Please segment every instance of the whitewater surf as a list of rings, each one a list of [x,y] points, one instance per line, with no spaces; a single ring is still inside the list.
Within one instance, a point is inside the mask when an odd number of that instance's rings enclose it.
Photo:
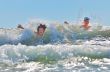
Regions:
[[[32,36],[33,32],[31,31],[36,31],[39,23],[37,25],[35,22],[35,24],[28,28],[22,29],[17,28],[15,29],[7,29],[1,28],[0,31],[0,45],[7,44],[16,44],[21,43],[27,45],[36,45],[34,44],[38,45],[41,44],[56,43],[73,43],[77,41],[78,40],[90,40],[96,37],[100,37],[109,38],[110,36],[110,27],[108,28],[104,28],[104,26],[90,26],[92,27],[88,30],[84,30],[84,29],[79,26],[81,25],[69,24],[49,24],[48,23],[47,28],[42,39],[43,40],[37,41],[39,40],[35,40],[38,42],[35,43],[34,41],[34,43],[30,41],[27,40],[29,40],[28,38]]]
[[[64,25],[54,24],[54,26],[52,25],[47,25],[48,27],[45,33],[45,35],[43,41],[45,43],[40,43],[36,45],[31,44],[29,45],[23,44],[19,42],[16,41],[19,40],[19,35],[21,38],[21,35],[23,31],[22,29],[0,29],[0,72],[92,72],[109,72],[110,70],[110,30],[100,26],[97,26],[93,28],[89,31],[85,31],[81,29],[80,30],[80,26],[72,25]],[[23,35],[25,36],[22,36],[23,39],[26,38],[27,34],[31,35],[31,32],[30,32],[26,30],[26,34]]]

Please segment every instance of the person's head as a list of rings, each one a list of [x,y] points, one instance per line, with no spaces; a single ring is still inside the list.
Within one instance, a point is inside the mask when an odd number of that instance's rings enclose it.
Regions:
[[[37,31],[38,35],[42,36],[44,34],[46,27],[45,25],[40,24],[37,29]]]
[[[89,24],[89,20],[91,20],[87,17],[85,17],[84,20],[84,24],[88,25]]]
[[[17,28],[24,29],[24,27],[20,24],[18,24]]]
[[[64,24],[70,24],[66,21],[64,21]]]

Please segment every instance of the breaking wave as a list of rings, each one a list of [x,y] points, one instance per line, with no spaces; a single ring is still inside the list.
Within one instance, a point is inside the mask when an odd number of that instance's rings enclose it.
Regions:
[[[36,22],[31,24],[33,25],[28,27],[32,30],[27,29],[27,28],[23,30],[21,29],[7,29],[1,28],[0,31],[0,72],[17,72],[15,71],[22,72],[78,72],[89,72],[93,71],[98,72],[110,72],[110,28],[102,26],[94,26],[88,31],[80,28],[80,25],[69,24],[65,24],[53,23],[47,24],[47,28],[44,35],[43,42],[40,42],[36,45],[28,43],[27,41],[23,43],[18,41],[20,41],[20,39],[23,39],[24,40],[32,35],[32,31],[35,31],[37,26],[39,25],[39,21],[36,25]]]
[[[96,37],[100,37],[103,38],[101,37],[109,38],[110,36],[110,28],[106,28],[102,26],[93,26],[89,29],[91,30],[85,30],[82,28],[80,28],[80,25],[70,24],[62,24],[56,23],[58,24],[54,23],[56,24],[52,23],[54,24],[47,24],[47,28],[45,32],[44,36],[42,40],[43,42],[42,44],[55,43],[73,43],[78,40],[91,40],[91,39]],[[27,39],[32,35],[32,31],[36,31],[36,29],[39,24],[35,23],[30,25],[33,25],[29,27],[31,28],[29,29],[27,29],[27,28],[23,30],[21,29],[0,29],[0,45],[7,44],[16,44],[21,43],[20,40],[26,40],[27,37]],[[23,43],[22,44],[30,45],[34,45],[35,44],[31,44],[30,40],[29,43],[26,41]],[[41,42],[36,41],[38,42],[37,45],[41,44],[41,43]],[[28,43],[25,43],[26,42]]]

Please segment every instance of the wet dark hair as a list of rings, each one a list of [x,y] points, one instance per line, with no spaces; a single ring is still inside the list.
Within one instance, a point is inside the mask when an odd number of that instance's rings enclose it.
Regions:
[[[21,24],[18,24],[17,28],[25,29],[24,28]]]
[[[65,24],[70,24],[66,21],[64,21]]]
[[[37,29],[38,32],[39,30],[39,28],[43,28],[45,30],[46,29],[46,25],[40,24]]]
[[[91,19],[88,17],[84,17],[84,21],[89,21]]]

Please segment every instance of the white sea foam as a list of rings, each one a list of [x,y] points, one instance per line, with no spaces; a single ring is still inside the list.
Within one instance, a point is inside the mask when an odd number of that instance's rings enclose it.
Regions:
[[[55,23],[50,25],[48,24],[47,24],[48,28],[46,31],[51,34],[51,42],[50,42],[46,44],[39,44],[35,46],[32,45],[28,46],[24,44],[23,46],[20,42],[19,44],[13,43],[13,40],[18,39],[19,39],[18,37],[22,32],[22,30],[20,29],[0,29],[0,72],[92,72],[90,71],[97,72],[110,72],[110,33],[109,29],[104,29],[106,28],[101,29],[96,27],[91,29],[95,29],[91,31],[88,31],[80,30],[79,26],[73,25],[72,24],[68,25],[58,24],[60,23],[56,22]],[[51,23],[52,22],[45,21],[42,23],[47,23]],[[42,22],[43,21],[39,21],[38,23],[40,22],[41,24]],[[26,36],[22,37],[25,38]],[[57,41],[56,42],[56,43],[53,42]],[[36,22],[34,22],[35,23],[36,25]],[[49,36],[48,34],[47,37]],[[54,36],[57,35],[59,36]],[[55,31],[52,31],[53,30]]]
[[[51,71],[56,72],[63,72],[84,71],[107,71],[109,72],[110,62],[109,60],[110,56],[110,48],[108,46],[94,45],[88,44],[88,45],[84,43],[84,44],[77,45],[65,44],[52,45],[50,44],[44,45],[32,46],[20,45],[22,44],[14,45],[4,45],[0,46],[0,71],[4,71],[8,72],[11,71],[15,71],[30,72],[28,71],[37,72],[47,72]]]

